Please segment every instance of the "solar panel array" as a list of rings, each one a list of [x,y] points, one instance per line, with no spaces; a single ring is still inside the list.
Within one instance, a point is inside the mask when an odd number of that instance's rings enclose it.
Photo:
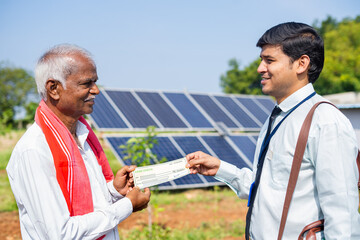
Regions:
[[[128,90],[101,89],[100,93],[96,98],[93,114],[89,115],[98,131],[118,132],[118,134],[104,135],[116,156],[123,165],[131,165],[131,160],[123,160],[125,156],[124,149],[118,147],[125,144],[129,138],[139,136],[139,134],[129,134],[130,131],[144,132],[148,126],[156,126],[158,143],[151,151],[160,158],[164,157],[169,161],[183,157],[187,154],[199,150],[235,165],[240,168],[245,167],[251,168],[256,145],[257,136],[259,131],[275,104],[271,98],[264,96],[234,95],[226,94],[211,94],[180,92]],[[223,184],[212,177],[204,176],[198,175],[190,175],[159,185],[159,190],[184,188],[203,187]]]
[[[220,136],[217,134],[207,134],[195,135],[193,134],[179,135],[164,134],[157,136],[158,143],[152,150],[153,153],[157,155],[160,160],[164,156],[167,160],[172,160],[184,157],[186,154],[197,151],[202,151],[216,157],[233,164],[240,168],[245,167],[251,168],[253,156],[256,144],[256,134],[239,134],[228,136]],[[215,178],[196,174],[197,175],[190,175],[168,182],[159,185],[158,188],[161,190],[186,188],[195,187],[202,187],[218,185],[222,185],[222,183],[218,182]],[[121,145],[125,145],[128,140],[135,135],[125,135],[119,136],[109,135],[104,137],[111,146],[113,151],[123,165],[131,165],[131,160],[122,160],[126,155],[123,148],[120,148]],[[157,162],[152,161],[152,164],[156,164]]]
[[[216,129],[219,123],[224,124],[229,130],[244,131],[259,131],[275,104],[271,98],[263,96],[255,96],[215,94],[206,94],[154,91],[118,90],[106,89],[102,89],[96,99],[96,103],[91,118],[93,119],[97,129],[101,131],[142,131],[149,125],[156,126],[158,131],[212,131]]]

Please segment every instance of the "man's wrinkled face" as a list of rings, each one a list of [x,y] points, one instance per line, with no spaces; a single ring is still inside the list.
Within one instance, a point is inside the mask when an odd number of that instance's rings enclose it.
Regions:
[[[59,100],[56,107],[62,114],[76,118],[76,119],[85,114],[90,114],[93,110],[95,96],[99,94],[99,90],[96,84],[96,82],[98,79],[96,68],[88,59],[78,54],[73,56],[73,59],[77,67],[75,72],[69,75],[66,80],[66,88],[62,87],[60,94]]]

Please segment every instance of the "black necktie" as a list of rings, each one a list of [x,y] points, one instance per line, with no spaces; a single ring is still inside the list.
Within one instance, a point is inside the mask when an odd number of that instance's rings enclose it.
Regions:
[[[260,153],[261,155],[258,162],[257,167],[257,169],[255,181],[252,187],[250,198],[250,203],[246,218],[246,227],[245,236],[247,240],[249,240],[250,221],[254,202],[260,180],[260,178],[264,161],[265,156],[268,149],[268,143]],[[281,113],[281,110],[277,105],[273,110],[269,119],[269,122],[266,135],[263,141],[266,142],[266,141],[270,134],[271,130],[272,124],[275,118]]]

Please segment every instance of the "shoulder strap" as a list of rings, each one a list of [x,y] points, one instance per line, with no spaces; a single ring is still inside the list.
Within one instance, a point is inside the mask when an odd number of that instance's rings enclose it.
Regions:
[[[360,191],[360,149],[357,156],[357,165],[359,172],[358,188]]]
[[[290,204],[292,197],[296,184],[301,164],[307,143],[308,137],[313,115],[315,110],[320,104],[325,103],[332,105],[336,108],[336,106],[329,102],[325,101],[320,101],[313,106],[306,117],[302,126],[300,132],[295,150],[293,161],[286,193],[280,225],[278,236],[278,240],[281,240],[284,230],[287,217]],[[360,151],[357,156],[357,161],[358,169],[360,172]],[[360,188],[360,180],[358,183],[359,190]]]

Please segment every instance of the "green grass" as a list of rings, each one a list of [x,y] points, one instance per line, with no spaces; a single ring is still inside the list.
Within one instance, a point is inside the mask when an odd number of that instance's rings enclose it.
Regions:
[[[13,211],[17,210],[17,207],[15,199],[11,189],[7,174],[5,169],[11,156],[12,150],[19,138],[23,135],[24,131],[23,130],[19,131],[12,131],[0,136],[0,144],[2,145],[0,151],[0,212],[9,211]],[[5,145],[9,148],[4,149],[3,145]]]
[[[5,170],[8,162],[10,158],[12,150],[12,149],[10,150],[6,150],[0,151],[0,170]]]
[[[11,189],[7,174],[5,170],[0,170],[0,212],[8,211],[12,211],[17,210],[17,207],[15,199]]]
[[[210,194],[197,194],[190,198],[183,193],[188,189],[184,190],[178,190],[166,191],[152,190],[151,203],[155,203],[161,205],[165,205],[174,204],[185,207],[184,203],[195,203],[199,202],[206,203],[217,201],[229,197],[233,197],[239,201],[242,201],[237,198],[234,192],[227,187],[220,187],[214,186],[216,187],[210,187],[206,189]],[[205,190],[203,189],[200,191]]]
[[[238,238],[244,234],[245,222],[240,220],[239,220],[229,223],[222,221],[216,224],[205,222],[202,223],[200,227],[196,228],[181,228],[183,229],[170,228],[155,224],[152,225],[152,230],[151,235],[146,227],[142,229],[122,230],[119,231],[120,239],[135,240],[200,240],[206,240],[215,239],[220,240],[226,237]]]

